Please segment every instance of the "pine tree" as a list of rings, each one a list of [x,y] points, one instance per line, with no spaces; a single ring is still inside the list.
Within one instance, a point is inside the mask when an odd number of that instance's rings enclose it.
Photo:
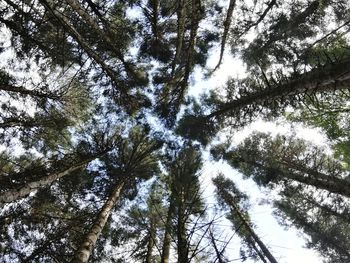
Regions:
[[[230,212],[227,217],[233,224],[234,228],[247,245],[250,252],[255,258],[259,257],[261,261],[266,262],[272,262],[276,263],[277,261],[273,256],[267,247],[255,232],[253,228],[252,223],[247,212],[247,201],[248,197],[244,193],[240,192],[233,182],[222,175],[220,175],[213,179],[213,182],[216,188],[216,191],[219,202],[223,207],[227,207]]]
[[[261,133],[255,133],[234,150],[223,153],[223,157],[233,166],[237,168],[244,174],[249,177],[251,176],[259,185],[270,185],[273,187],[279,184],[289,184],[294,181],[306,185],[310,185],[319,189],[323,189],[333,193],[349,197],[348,189],[349,189],[348,173],[343,167],[340,162],[324,153],[324,149],[315,146],[309,145],[306,142],[299,139],[288,138],[284,136],[278,136],[274,138],[267,134]],[[212,152],[220,155],[220,149]]]

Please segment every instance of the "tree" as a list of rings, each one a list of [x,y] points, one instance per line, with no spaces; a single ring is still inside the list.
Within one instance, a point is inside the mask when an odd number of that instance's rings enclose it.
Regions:
[[[244,193],[240,192],[233,182],[222,175],[219,175],[212,180],[216,188],[216,193],[220,204],[224,207],[229,209],[230,213],[226,216],[233,224],[235,230],[238,234],[244,241],[247,245],[248,250],[255,258],[259,257],[263,262],[272,262],[276,263],[277,261],[273,256],[267,247],[258,236],[255,232],[253,228],[252,223],[247,212],[247,203],[248,197]]]
[[[221,205],[242,240],[241,261],[248,257],[265,262],[277,262],[257,233],[249,215],[248,197],[230,181],[220,176],[214,179],[219,199],[213,206],[203,193],[207,179],[202,171],[209,147],[215,160],[222,158],[262,187],[268,186],[274,195],[271,199],[282,224],[295,226],[307,235],[309,247],[317,250],[329,262],[349,262],[349,228],[349,152],[348,116],[350,4],[345,0],[321,1],[317,0],[255,1],[171,0],[63,0],[5,0],[0,2],[0,213],[0,258],[5,262],[131,262],[219,262],[232,262],[228,250],[231,239],[219,232],[217,202]],[[327,147],[317,147],[308,142],[290,137],[255,134],[239,145],[231,145],[221,137],[258,119],[272,120],[276,118],[321,128],[329,139]],[[204,87],[208,92],[192,98],[187,95],[197,92],[199,81],[211,78],[229,56],[242,62],[246,73],[231,77],[223,87]],[[203,147],[211,144],[216,133],[220,142],[215,146]],[[218,54],[212,67],[213,54]]]
[[[191,215],[203,216],[205,212],[205,208],[203,208],[203,201],[201,197],[201,192],[198,177],[198,172],[202,164],[200,152],[193,145],[189,144],[182,148],[169,148],[167,166],[169,174],[169,188],[170,192],[168,212],[166,221],[162,252],[161,262],[169,262],[170,248],[171,238],[173,234],[176,238],[177,256],[178,263],[190,262],[197,252],[195,247],[192,251],[190,242],[193,234],[189,224],[191,221]]]
[[[278,136],[274,138],[267,134],[261,133],[255,133],[235,149],[231,151],[224,152],[222,156],[233,166],[237,168],[244,174],[249,177],[251,176],[259,185],[270,185],[273,187],[279,184],[289,184],[294,181],[306,185],[310,185],[319,189],[323,189],[333,193],[349,197],[348,189],[349,189],[348,173],[338,161],[330,156],[324,153],[324,149],[314,146],[309,146],[306,142],[299,139],[288,138],[284,136]],[[213,150],[213,153],[219,155],[222,147],[218,147],[217,151]]]
[[[280,82],[273,85],[261,78],[256,76],[237,81],[233,80],[228,83],[228,98],[226,102],[217,99],[217,95],[210,98],[213,109],[211,113],[203,115],[201,113],[185,115],[180,121],[178,127],[178,132],[187,138],[192,139],[196,139],[205,144],[213,137],[223,124],[230,124],[234,127],[241,126],[265,110],[265,114],[274,114],[279,113],[284,110],[287,106],[302,103],[311,96],[321,93],[333,92],[335,90],[347,89],[349,85],[349,79],[345,69],[349,67],[349,58],[345,60],[336,64],[331,64],[325,65],[321,68],[317,68],[298,76],[294,76],[288,79],[281,79]],[[204,132],[197,132],[201,130]]]
[[[349,240],[348,236],[349,228],[348,219],[349,221],[349,209],[347,200],[341,198],[331,197],[324,195],[319,196],[315,195],[311,189],[299,187],[291,187],[283,191],[281,199],[274,202],[276,209],[276,215],[281,218],[286,226],[290,226],[289,222],[308,235],[307,246],[317,250],[326,260],[326,262],[343,262],[349,260],[348,244]]]
[[[41,160],[40,164],[33,167],[28,167],[22,171],[7,175],[7,181],[11,181],[10,187],[16,182],[18,186],[7,189],[0,194],[0,203],[9,203],[24,197],[37,190],[40,188],[48,186],[55,181],[86,166],[90,162],[98,158],[100,158],[107,153],[112,150],[113,142],[109,142],[103,146],[98,144],[102,142],[95,142],[95,152],[91,152],[94,146],[85,144],[87,143],[83,141],[77,145],[75,152],[68,153],[62,158],[54,158],[51,162],[51,167],[47,168],[45,166]],[[84,146],[89,147],[87,152],[82,151]]]
[[[133,186],[138,180],[147,179],[153,175],[158,169],[156,151],[161,147],[161,142],[148,137],[138,126],[130,132],[129,137],[130,141],[122,140],[116,145],[117,151],[117,160],[114,162],[109,164],[107,169],[108,175],[114,177],[114,181],[110,187],[110,193],[106,201],[100,210],[90,229],[82,240],[77,251],[75,252],[74,262],[87,262],[98,238],[102,231],[110,215],[118,200],[122,190],[125,185]]]

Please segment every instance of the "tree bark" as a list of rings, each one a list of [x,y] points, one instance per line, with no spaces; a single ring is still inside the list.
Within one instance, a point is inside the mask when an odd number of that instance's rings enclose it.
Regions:
[[[171,75],[173,76],[174,75],[176,66],[179,61],[181,55],[183,43],[183,39],[185,30],[186,14],[186,0],[178,0],[177,17],[178,24],[177,31],[177,39],[175,55],[172,65],[172,70]]]
[[[328,175],[322,173],[306,167],[301,168],[300,166],[296,166],[289,163],[283,162],[279,162],[282,167],[277,168],[278,176],[280,178],[290,179],[304,184],[316,187],[316,188],[326,190],[332,193],[339,194],[350,198],[350,183],[343,179]],[[261,169],[265,170],[269,168],[255,161],[251,161],[242,159],[244,163],[250,164]],[[293,169],[299,173],[287,170]]]
[[[117,184],[112,191],[112,192],[103,206],[90,230],[83,240],[78,250],[76,251],[75,256],[72,262],[75,263],[80,263],[87,262],[91,254],[99,236],[101,233],[109,217],[119,198],[122,189],[124,185],[124,182]]]
[[[67,3],[71,6],[74,11],[78,13],[80,17],[86,21],[91,27],[101,38],[105,40],[112,49],[115,54],[116,54],[118,59],[122,62],[127,72],[130,73],[135,76],[135,71],[134,73],[130,66],[125,60],[121,52],[116,47],[113,43],[114,43],[113,39],[110,38],[109,35],[102,31],[97,22],[94,18],[85,11],[78,1],[74,0],[66,0]],[[109,29],[107,28],[106,27],[107,33],[109,33]]]
[[[223,56],[225,49],[227,38],[231,24],[232,20],[232,16],[234,9],[236,1],[237,0],[230,0],[229,5],[227,12],[227,14],[225,20],[223,24],[224,28],[224,30],[222,38],[220,51],[219,60],[212,73],[216,71],[220,66],[222,62]]]
[[[291,179],[301,183],[309,185],[314,186],[319,189],[323,189],[333,193],[339,194],[350,198],[350,184],[346,181],[342,179],[334,177],[328,176],[324,174],[317,172],[314,171],[314,174],[311,174],[310,171],[300,171],[306,173],[306,175],[298,174],[291,172],[285,172],[281,171],[281,174],[285,177],[289,179]]]

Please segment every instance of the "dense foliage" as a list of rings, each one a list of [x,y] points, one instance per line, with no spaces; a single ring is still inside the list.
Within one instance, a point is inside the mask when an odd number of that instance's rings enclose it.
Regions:
[[[313,249],[324,262],[350,262],[350,135],[349,131],[350,53],[350,4],[348,0],[276,0],[262,1],[164,0],[1,0],[0,5],[0,262],[127,262],[166,263],[256,261],[275,263],[280,259],[263,235],[273,235],[269,229],[258,229],[250,211],[249,194],[244,193],[237,183],[244,185],[246,181],[228,174],[209,175],[205,170],[206,164],[227,164],[258,186],[278,223],[287,228],[297,229],[306,240],[306,248]],[[257,120],[279,121],[289,125],[317,130],[326,139],[324,144],[308,141],[294,131],[277,135],[257,131],[249,133],[242,142],[233,143],[237,131],[247,127]],[[198,82],[214,78],[224,67],[235,70],[240,66],[224,64],[229,57],[242,62],[244,74],[229,77],[224,86],[203,87],[203,92],[195,97],[188,96],[188,91]],[[228,247],[233,237],[238,237],[241,243],[232,253]]]

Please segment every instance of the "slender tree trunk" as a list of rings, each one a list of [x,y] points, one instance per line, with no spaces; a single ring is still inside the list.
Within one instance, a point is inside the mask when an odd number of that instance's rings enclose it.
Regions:
[[[323,189],[333,193],[339,194],[350,198],[350,183],[343,179],[328,175],[322,173],[306,167],[302,167],[293,165],[289,163],[283,162],[279,163],[286,169],[279,169],[279,177],[289,179],[308,185],[313,186],[319,189]],[[262,169],[269,168],[255,161],[243,160],[243,161],[254,165]],[[296,173],[292,171],[289,172],[288,169],[294,169],[300,173]]]
[[[186,222],[184,220],[185,217],[184,212],[184,206],[183,197],[180,197],[180,202],[178,206],[177,223],[177,239],[178,245],[177,243],[178,255],[178,263],[188,263],[187,245],[186,230],[185,226]]]
[[[225,260],[223,259],[222,252],[220,252],[216,244],[216,241],[214,236],[211,230],[209,228],[209,233],[212,245],[213,245],[216,255],[216,259],[218,260],[218,263],[225,263]]]
[[[122,189],[124,185],[123,181],[122,183],[117,184],[112,191],[112,192],[103,206],[90,230],[83,240],[80,247],[76,252],[75,256],[72,262],[77,263],[87,262],[92,252],[97,240],[103,229],[109,217],[119,198]]]
[[[45,93],[38,91],[34,89],[33,90],[29,90],[23,87],[20,87],[8,84],[8,85],[1,84],[0,86],[0,90],[17,93],[24,95],[28,95],[33,97],[44,98],[55,100],[59,99],[59,96],[53,93]]]
[[[153,219],[151,219],[149,230],[149,236],[147,246],[147,252],[146,256],[145,263],[152,263],[152,254],[154,245],[155,235],[154,230],[155,232]]]
[[[121,81],[116,77],[117,75],[115,71],[105,63],[105,62],[94,50],[90,48],[90,44],[86,42],[82,36],[80,34],[74,27],[74,26],[70,24],[69,20],[64,16],[53,8],[46,0],[40,0],[48,11],[52,13],[60,22],[66,30],[70,32],[72,36],[78,43],[82,48],[88,55],[91,58],[98,64],[99,64],[102,69],[114,83],[116,85],[121,89],[123,89],[124,85],[122,85]],[[123,90],[119,91],[123,92]]]
[[[223,24],[224,28],[224,30],[222,38],[220,51],[219,60],[217,64],[212,72],[216,71],[220,66],[222,62],[223,56],[228,35],[232,20],[232,16],[234,9],[236,1],[237,0],[230,0],[229,5],[227,12],[227,14],[225,20]]]
[[[249,233],[252,238],[258,245],[266,258],[272,263],[277,263],[277,261],[273,256],[269,250],[266,246],[261,240],[252,228],[251,226],[246,220],[240,209],[233,203],[233,199],[231,199],[229,203],[230,203],[231,209],[233,209],[238,216],[243,225]],[[258,250],[256,250],[259,256],[260,252],[259,250]]]
[[[174,205],[173,196],[171,196],[170,201],[169,207],[167,215],[165,228],[163,244],[162,251],[161,259],[161,263],[169,263],[170,250],[171,240],[171,229],[173,213]]]
[[[53,182],[85,166],[91,161],[97,158],[103,154],[99,154],[99,155],[92,157],[94,158],[89,158],[79,163],[60,172],[53,173],[38,180],[33,182],[30,182],[23,186],[15,189],[8,190],[0,194],[0,204],[3,203],[7,203],[15,201],[26,196],[32,192],[41,188],[45,187],[49,185]]]
[[[264,256],[261,252],[257,247],[254,240],[251,237],[251,240],[249,241],[251,245],[261,260],[262,262],[267,263],[268,263]]]
[[[282,172],[282,174],[281,175],[288,179],[291,179],[301,183],[309,185],[314,186],[319,189],[323,189],[329,191],[329,192],[339,194],[350,198],[350,184],[346,181],[342,179],[336,178],[329,176],[324,176],[328,178],[310,176],[310,173],[305,176],[301,174],[296,174],[292,172]],[[320,175],[324,175],[322,174],[320,173]]]
[[[172,65],[172,70],[171,74],[174,75],[175,70],[176,66],[179,61],[182,52],[183,40],[185,30],[186,14],[186,8],[187,1],[185,0],[178,0],[177,17],[178,24],[177,31],[177,39],[175,55]]]
[[[347,89],[350,85],[350,74],[349,70],[350,66],[350,59],[345,60],[337,63],[325,65],[323,68],[312,70],[304,74],[299,78],[277,86],[243,96],[240,98],[224,104],[217,110],[207,115],[206,118],[209,119],[220,116],[225,116],[228,112],[237,111],[247,106],[255,104],[263,106],[264,102],[276,100],[280,98],[284,98],[307,94],[313,94],[319,92],[327,92],[335,90]]]
[[[110,31],[110,26],[108,25],[107,24],[105,29],[108,33],[102,31],[97,22],[91,15],[87,13],[77,0],[66,0],[69,5],[80,15],[80,17],[84,19],[99,36],[106,41],[106,42],[110,47],[116,55],[117,57],[122,63],[126,71],[127,72],[132,76],[137,78],[139,77],[128,62],[125,61],[124,57],[119,49],[114,45],[115,41],[108,35],[112,35]]]

